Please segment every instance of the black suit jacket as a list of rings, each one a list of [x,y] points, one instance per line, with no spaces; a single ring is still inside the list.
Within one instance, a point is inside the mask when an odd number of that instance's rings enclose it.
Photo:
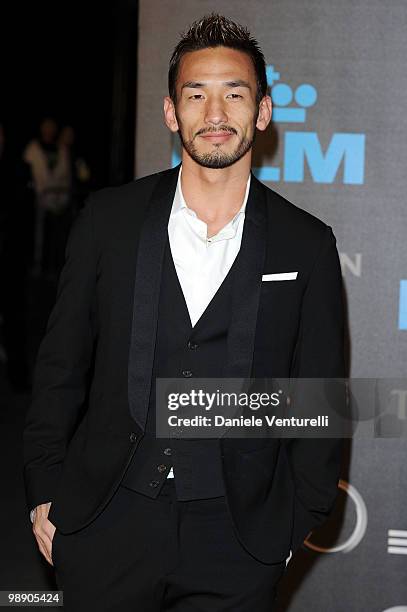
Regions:
[[[24,474],[28,508],[52,500],[49,518],[62,533],[71,533],[85,527],[101,512],[116,490],[143,433],[151,385],[162,260],[167,233],[167,227],[180,166],[117,187],[104,189],[91,196],[71,230],[56,300],[38,354],[34,376],[33,395],[24,430]],[[224,375],[232,377],[344,377],[342,281],[336,243],[331,228],[266,187],[252,175],[241,246],[242,265],[233,287],[233,302]],[[227,502],[238,539],[255,557],[266,562],[280,562],[301,545],[307,534],[327,517],[336,499],[342,448],[340,439],[273,439],[260,441],[220,438]],[[297,280],[288,282],[262,282],[262,274],[298,271]]]

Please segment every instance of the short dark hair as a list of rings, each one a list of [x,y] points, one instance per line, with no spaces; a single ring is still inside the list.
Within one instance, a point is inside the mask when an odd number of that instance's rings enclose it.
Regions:
[[[267,83],[265,59],[257,41],[250,34],[247,28],[217,13],[211,13],[194,22],[187,31],[181,34],[181,38],[174,50],[170,59],[168,77],[168,88],[171,99],[176,103],[176,83],[181,57],[188,52],[223,46],[245,52],[252,60],[256,74],[257,85],[256,100],[257,106],[267,92]]]

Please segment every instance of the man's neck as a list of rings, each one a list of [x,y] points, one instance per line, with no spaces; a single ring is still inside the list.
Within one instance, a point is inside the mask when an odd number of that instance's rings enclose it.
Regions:
[[[250,160],[244,160],[245,164],[241,164],[243,159],[229,167],[222,169],[214,169],[202,167],[192,160],[182,160],[181,187],[184,198],[189,208],[195,211],[198,217],[209,225],[223,225],[230,220],[239,212],[244,199],[250,171]]]

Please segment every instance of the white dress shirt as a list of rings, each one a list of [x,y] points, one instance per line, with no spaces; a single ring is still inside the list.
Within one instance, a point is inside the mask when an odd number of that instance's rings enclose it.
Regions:
[[[235,259],[240,249],[243,229],[246,205],[249,191],[251,174],[248,178],[244,199],[239,211],[215,236],[208,238],[208,227],[186,203],[182,192],[181,183],[182,166],[181,165],[168,226],[168,232],[171,251],[180,284],[187,304],[192,326],[194,326],[205,310],[225,278]]]

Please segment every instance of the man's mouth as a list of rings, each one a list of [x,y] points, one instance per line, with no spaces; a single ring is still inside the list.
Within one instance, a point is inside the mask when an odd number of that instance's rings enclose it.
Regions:
[[[233,134],[232,132],[221,131],[219,132],[212,132],[204,134],[200,136],[210,142],[223,142],[229,139]]]

